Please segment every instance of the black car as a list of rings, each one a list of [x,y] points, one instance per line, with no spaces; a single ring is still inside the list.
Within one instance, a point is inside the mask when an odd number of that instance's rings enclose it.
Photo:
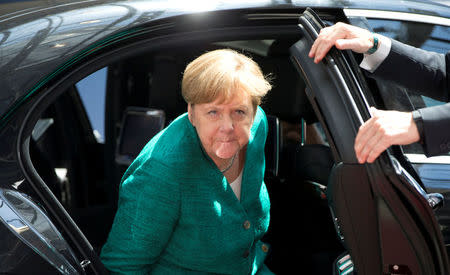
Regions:
[[[119,182],[125,170],[147,141],[187,108],[180,92],[180,80],[186,64],[206,51],[221,48],[232,48],[251,56],[271,78],[273,86],[262,106],[268,115],[270,128],[266,149],[266,183],[271,201],[271,222],[265,241],[271,244],[272,250],[266,261],[267,266],[277,274],[450,274],[447,249],[450,239],[450,155],[425,158],[420,144],[390,147],[374,164],[358,164],[353,148],[354,139],[361,123],[369,118],[369,106],[385,109],[410,110],[443,103],[413,93],[395,84],[367,78],[359,67],[361,55],[333,49],[323,62],[315,64],[306,56],[320,28],[341,21],[364,27],[415,46],[439,52],[450,51],[450,6],[444,2],[414,1],[215,1],[1,1],[0,9],[0,274],[100,274],[107,273],[99,259],[99,252],[107,237],[116,211]]]

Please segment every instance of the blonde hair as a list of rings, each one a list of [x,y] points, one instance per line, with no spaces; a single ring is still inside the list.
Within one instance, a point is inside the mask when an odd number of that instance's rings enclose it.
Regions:
[[[225,102],[230,99],[238,92],[244,92],[250,95],[254,109],[261,103],[261,99],[272,88],[269,82],[264,76],[258,64],[248,57],[233,50],[227,49],[221,49],[208,52],[197,58],[187,65],[183,75],[182,86],[182,93],[183,97],[187,103],[194,104],[208,103],[222,97]]]

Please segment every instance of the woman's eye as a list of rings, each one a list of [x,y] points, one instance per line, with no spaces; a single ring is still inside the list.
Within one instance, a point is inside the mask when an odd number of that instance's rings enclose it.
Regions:
[[[217,115],[217,111],[213,110],[211,110],[206,113],[210,116],[214,116]]]
[[[239,115],[244,115],[247,113],[243,110],[236,110],[236,113]]]

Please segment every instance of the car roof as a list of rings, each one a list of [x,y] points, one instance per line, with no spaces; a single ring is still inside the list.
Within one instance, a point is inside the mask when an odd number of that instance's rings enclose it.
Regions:
[[[154,0],[150,1],[136,0],[119,1],[105,0],[86,0],[82,1],[64,0],[3,0],[0,4],[0,30],[3,29],[4,22],[21,16],[22,22],[27,20],[82,8],[106,5],[125,5],[135,3],[140,3],[146,6],[146,10],[164,11],[168,12],[172,11],[185,12],[216,10],[259,7],[260,8],[291,7],[317,7],[350,8],[380,10],[408,12],[433,15],[449,18],[449,10],[447,9],[450,5],[447,0],[380,0],[376,1],[370,0],[269,0],[194,0],[190,1],[178,0]]]
[[[447,17],[450,17],[450,7],[442,4],[425,1],[392,1],[381,0],[377,1],[361,0],[303,0],[299,1],[261,0],[235,0],[231,1],[209,0],[187,1],[183,0],[153,1],[116,1],[96,0],[74,1],[70,0],[38,1],[8,1],[0,3],[0,76],[0,86],[2,90],[0,97],[0,115],[4,118],[5,114],[34,89],[40,88],[37,84],[57,70],[61,65],[92,45],[124,30],[173,16],[208,11],[256,9],[275,9],[291,10],[295,13],[299,13],[306,7],[326,8],[375,9],[409,12]]]

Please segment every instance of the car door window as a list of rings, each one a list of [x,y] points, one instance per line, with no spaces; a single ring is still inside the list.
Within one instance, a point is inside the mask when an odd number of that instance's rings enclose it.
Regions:
[[[107,66],[93,73],[81,80],[75,85],[77,89],[84,106],[92,128],[94,133],[94,135],[99,143],[104,143],[104,124],[105,102],[106,85],[107,77]]]

